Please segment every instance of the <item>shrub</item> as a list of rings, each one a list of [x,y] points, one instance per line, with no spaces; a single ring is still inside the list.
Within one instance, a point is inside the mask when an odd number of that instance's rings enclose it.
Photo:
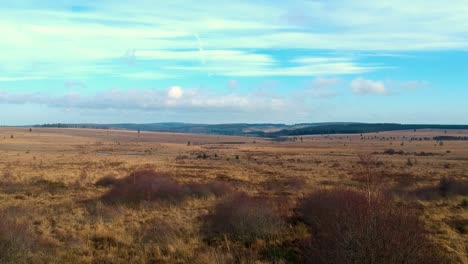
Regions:
[[[231,239],[246,243],[250,243],[257,239],[271,239],[282,234],[285,228],[286,224],[281,215],[281,211],[278,205],[271,199],[264,197],[251,197],[245,194],[235,194],[220,202],[215,208],[214,212],[206,218],[206,226],[205,230],[208,236],[222,238],[225,236]]]
[[[373,200],[368,200],[367,193],[348,189],[335,189],[331,190],[322,190],[312,194],[301,201],[299,208],[302,218],[310,227],[313,236],[305,243],[304,252],[304,263],[446,263],[441,251],[428,237],[424,225],[417,215],[410,208],[398,207],[389,199],[381,195],[374,195]]]
[[[149,170],[140,170],[134,172],[117,182],[103,197],[104,201],[109,202],[117,202],[136,203],[142,201],[152,201],[161,200],[165,201],[178,202],[186,198],[187,194],[186,188],[172,179],[169,175]]]
[[[405,154],[404,151],[400,150],[401,151],[397,151],[394,149],[386,149],[383,153],[383,154],[388,155],[403,155]]]
[[[97,181],[96,181],[95,185],[98,186],[103,187],[107,187],[115,185],[118,181],[115,176],[111,175],[108,175],[101,178]]]
[[[136,203],[143,201],[151,201],[180,202],[190,197],[202,197],[211,195],[220,196],[229,192],[230,188],[225,184],[213,182],[204,184],[200,183],[193,183],[183,184],[176,181],[167,174],[145,169],[136,171],[124,178],[115,182],[111,189],[102,197],[105,202],[113,202]]]

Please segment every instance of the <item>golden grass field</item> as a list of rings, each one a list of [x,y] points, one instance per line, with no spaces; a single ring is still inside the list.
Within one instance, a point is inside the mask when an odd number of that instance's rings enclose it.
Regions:
[[[341,186],[357,187],[358,183],[352,177],[357,165],[359,154],[373,154],[382,164],[373,170],[384,179],[384,189],[393,189],[398,202],[416,204],[433,241],[440,245],[453,263],[468,263],[467,253],[468,237],[466,231],[468,219],[466,196],[460,195],[430,199],[408,198],[407,194],[419,188],[437,185],[441,177],[450,177],[459,181],[468,181],[468,141],[447,141],[440,143],[432,140],[410,141],[412,137],[428,137],[444,135],[467,136],[468,131],[443,131],[431,130],[386,132],[358,135],[302,136],[293,141],[275,142],[260,138],[142,132],[110,130],[68,129],[24,128],[0,128],[0,210],[5,218],[11,218],[29,240],[33,241],[24,261],[32,263],[224,263],[232,262],[247,263],[288,263],[285,259],[263,257],[261,253],[251,256],[232,257],[239,246],[229,239],[208,243],[201,233],[204,217],[212,212],[221,197],[190,198],[179,203],[150,202],[137,205],[107,204],[100,199],[110,188],[96,186],[94,182],[107,175],[122,178],[141,168],[150,168],[170,175],[178,182],[209,182],[215,180],[228,183],[234,189],[254,196],[273,197],[288,201],[292,208],[298,199],[317,189]],[[142,242],[142,230],[156,219],[161,219],[175,231],[158,242]],[[244,247],[250,252],[262,252],[270,244],[299,240],[309,235],[303,226],[294,226],[286,237],[267,242],[259,240]],[[384,155],[386,149],[402,150],[408,155]],[[301,184],[289,184],[288,179],[302,179]],[[421,151],[433,155],[420,155]]]

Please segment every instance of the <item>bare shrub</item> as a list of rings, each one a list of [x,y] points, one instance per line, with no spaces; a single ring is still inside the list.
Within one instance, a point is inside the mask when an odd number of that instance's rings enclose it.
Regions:
[[[175,202],[179,202],[183,200],[187,197],[187,188],[172,179],[169,175],[149,170],[140,170],[132,173],[119,181],[102,197],[105,202],[114,202],[137,203],[141,201],[154,201],[158,200]]]
[[[202,197],[212,195],[221,196],[228,192],[228,186],[220,183],[208,183],[204,184],[200,183],[193,183],[183,184],[176,181],[170,176],[167,174],[146,169],[136,171],[124,178],[115,182],[112,188],[102,197],[105,202],[113,202],[136,203],[143,201],[151,201],[180,202],[190,197]]]
[[[380,192],[384,180],[381,174],[377,172],[376,167],[380,166],[381,162],[375,157],[369,154],[362,154],[357,157],[359,157],[358,166],[354,172],[353,170],[353,180],[362,183],[361,189],[367,193],[368,204],[370,204],[374,193]]]
[[[312,194],[301,201],[299,210],[304,221],[311,227],[312,237],[306,242],[304,256],[304,263],[446,263],[446,260],[437,246],[431,242],[423,223],[415,213],[414,209],[396,206],[389,198],[381,195],[373,194],[372,203],[368,203],[367,192],[341,188],[330,190],[322,190]]]
[[[285,230],[286,224],[281,215],[281,211],[278,205],[271,198],[263,197],[251,197],[245,194],[240,193],[228,197],[217,205],[213,213],[207,217],[205,231],[209,238],[221,238],[225,237],[246,243],[252,242],[257,239],[272,239],[282,234]]]

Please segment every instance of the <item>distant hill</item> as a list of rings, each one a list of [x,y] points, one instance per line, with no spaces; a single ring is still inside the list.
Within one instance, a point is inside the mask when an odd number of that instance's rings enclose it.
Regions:
[[[188,133],[209,134],[232,135],[243,135],[261,133],[268,131],[276,131],[285,129],[290,126],[282,124],[248,124],[244,123],[222,124],[198,124],[184,123],[169,122],[165,123],[135,124],[130,123],[118,124],[50,124],[38,125],[37,127],[73,128],[85,128],[108,129],[114,129],[135,130],[159,132]]]
[[[468,125],[440,125],[426,124],[428,125],[420,124],[397,124],[389,123],[377,124],[355,123],[350,123],[346,124],[338,124],[320,125],[310,126],[289,130],[282,130],[270,133],[265,133],[261,136],[274,138],[284,136],[312,135],[329,134],[354,134],[369,133],[400,130],[435,129],[442,129],[446,130],[453,129],[468,129]]]
[[[267,123],[263,124],[234,123],[232,124],[195,124],[187,123],[168,122],[164,123],[138,124],[127,123],[121,124],[52,124],[35,125],[37,127],[74,128],[116,129],[161,132],[186,133],[211,134],[266,137],[273,138],[288,136],[310,135],[331,134],[354,134],[402,130],[429,129],[442,129],[446,130],[455,129],[468,129],[468,125],[448,125],[426,124],[411,124],[379,123],[375,124],[367,123],[346,122],[326,123],[304,123],[291,125]]]

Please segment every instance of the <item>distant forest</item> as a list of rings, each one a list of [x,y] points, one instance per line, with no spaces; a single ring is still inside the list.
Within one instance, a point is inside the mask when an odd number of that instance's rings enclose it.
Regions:
[[[457,129],[468,129],[468,125],[442,125],[398,124],[346,124],[342,125],[336,125],[314,126],[307,127],[290,130],[282,130],[277,132],[269,133],[265,133],[261,136],[270,137],[290,136],[309,135],[332,134],[356,134],[371,133],[388,131],[407,130],[430,129],[440,129],[444,130]]]
[[[162,132],[183,133],[214,134],[225,135],[248,136],[275,138],[290,136],[333,134],[359,134],[401,130],[438,129],[444,130],[459,129],[468,129],[468,125],[453,125],[409,124],[381,123],[377,124],[363,123],[316,123],[289,125],[281,124],[247,124],[243,123],[235,124],[199,124],[177,123],[131,124],[50,124],[38,125],[35,127],[72,128],[116,129]],[[439,136],[437,140],[467,140],[466,138],[445,136]]]

